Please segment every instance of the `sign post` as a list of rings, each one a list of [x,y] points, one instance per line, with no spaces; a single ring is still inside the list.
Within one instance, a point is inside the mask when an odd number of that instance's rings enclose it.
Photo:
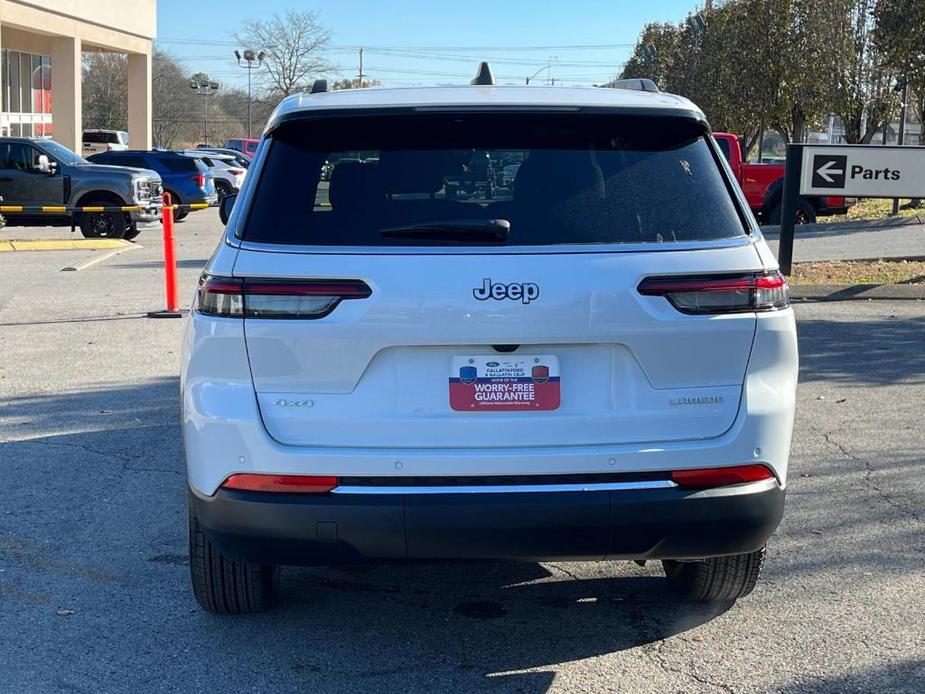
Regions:
[[[783,192],[778,260],[783,273],[788,276],[791,272],[796,209],[800,197],[825,197],[906,198],[925,197],[925,147],[862,145],[822,145],[788,144]]]

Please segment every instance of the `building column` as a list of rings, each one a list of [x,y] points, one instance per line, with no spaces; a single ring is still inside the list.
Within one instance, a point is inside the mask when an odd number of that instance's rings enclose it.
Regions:
[[[128,122],[129,146],[133,149],[152,149],[152,57],[150,53],[129,53],[128,58],[127,80],[128,88]]]
[[[53,139],[80,154],[82,146],[82,72],[81,68],[82,52],[82,43],[80,37],[57,37],[53,40],[51,54],[52,110],[53,124]]]

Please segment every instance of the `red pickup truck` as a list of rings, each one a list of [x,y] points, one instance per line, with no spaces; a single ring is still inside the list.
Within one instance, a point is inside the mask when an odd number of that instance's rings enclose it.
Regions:
[[[728,133],[713,133],[717,143],[726,157],[734,174],[742,189],[749,205],[762,224],[780,224],[784,171],[784,164],[747,163],[743,157],[743,148],[739,137]],[[818,215],[837,214],[845,213],[851,201],[843,197],[801,197],[797,203],[796,224],[814,223]]]

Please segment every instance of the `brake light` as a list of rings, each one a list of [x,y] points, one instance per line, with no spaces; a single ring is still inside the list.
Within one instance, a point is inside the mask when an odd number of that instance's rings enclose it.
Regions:
[[[228,170],[231,175],[235,175],[236,176],[244,173],[244,169],[233,168],[229,168]]]
[[[190,177],[196,184],[197,186],[201,188],[205,186],[205,173],[199,173]]]
[[[644,279],[638,287],[639,293],[646,296],[663,296],[679,311],[690,314],[710,314],[776,310],[790,306],[789,291],[784,277],[777,271],[771,273],[736,275],[714,275],[683,277],[656,277]]]
[[[681,487],[698,488],[709,488],[760,481],[774,478],[772,471],[764,465],[758,464],[742,466],[673,471],[670,479]]]
[[[339,485],[338,477],[328,476],[281,475],[248,473],[232,474],[223,483],[221,488],[248,491],[286,493],[327,493]]]
[[[197,299],[197,311],[204,314],[226,317],[317,319],[329,315],[342,300],[369,298],[372,292],[364,281],[347,279],[273,280],[224,278],[204,275],[201,279]]]

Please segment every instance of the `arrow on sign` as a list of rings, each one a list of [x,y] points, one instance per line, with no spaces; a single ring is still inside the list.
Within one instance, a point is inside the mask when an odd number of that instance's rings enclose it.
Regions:
[[[829,183],[834,183],[835,179],[831,175],[840,175],[844,174],[844,169],[834,169],[833,167],[837,165],[837,162],[830,160],[826,164],[819,168],[818,168],[816,172]]]

